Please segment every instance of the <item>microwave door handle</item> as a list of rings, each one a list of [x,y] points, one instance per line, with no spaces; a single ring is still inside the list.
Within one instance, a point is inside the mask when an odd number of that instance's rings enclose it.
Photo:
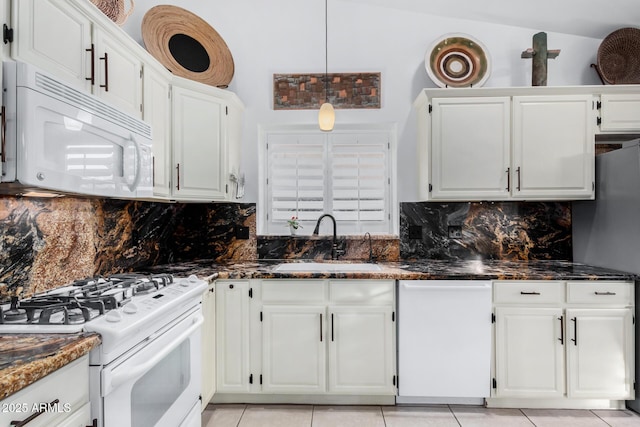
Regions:
[[[167,346],[161,351],[142,363],[120,374],[113,375],[111,382],[111,388],[112,390],[116,388],[120,385],[130,380],[141,376],[149,370],[175,349],[199,328],[201,327],[204,322],[204,318],[199,316],[190,327],[179,336],[175,338],[171,344]]]
[[[141,178],[142,158],[142,154],[141,149],[139,144],[134,137],[132,133],[129,138],[133,145],[135,149],[135,176],[132,183],[128,186],[131,192],[135,191],[139,184]],[[123,160],[124,163],[124,157]]]

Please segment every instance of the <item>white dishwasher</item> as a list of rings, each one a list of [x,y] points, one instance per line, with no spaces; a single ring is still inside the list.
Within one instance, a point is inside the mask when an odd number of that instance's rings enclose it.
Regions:
[[[481,404],[490,394],[491,324],[491,282],[470,280],[400,280],[399,285],[398,310],[398,350],[399,388],[397,403],[446,403]]]

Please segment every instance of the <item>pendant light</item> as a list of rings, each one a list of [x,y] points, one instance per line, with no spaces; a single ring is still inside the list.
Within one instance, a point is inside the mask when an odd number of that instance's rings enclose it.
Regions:
[[[335,113],[334,108],[328,100],[328,24],[328,9],[327,4],[328,0],[325,0],[325,74],[324,78],[325,86],[325,101],[321,106],[319,111],[318,120],[320,130],[325,131],[332,131],[335,123]]]

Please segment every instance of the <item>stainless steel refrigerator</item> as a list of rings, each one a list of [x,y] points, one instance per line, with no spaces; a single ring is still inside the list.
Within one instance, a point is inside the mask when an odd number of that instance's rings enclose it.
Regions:
[[[596,156],[596,200],[588,201],[574,202],[572,208],[573,240],[573,255],[574,261],[640,275],[640,140],[635,140],[624,143],[621,149]],[[640,384],[640,349],[639,328],[636,327],[636,384]],[[640,413],[640,390],[635,391],[639,395],[636,400],[627,402],[627,406]],[[636,312],[640,306],[638,289],[636,280]]]

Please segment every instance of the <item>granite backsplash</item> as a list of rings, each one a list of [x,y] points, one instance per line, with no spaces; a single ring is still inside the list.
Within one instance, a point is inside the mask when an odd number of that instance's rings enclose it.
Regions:
[[[331,253],[331,237],[256,236],[256,207],[254,203],[230,204],[168,203],[68,197],[51,199],[0,197],[0,302],[15,294],[29,294],[57,287],[79,278],[137,270],[157,265],[201,259],[226,260],[242,260],[288,258],[326,259]],[[440,203],[400,202],[400,233],[398,237],[373,236],[371,243],[372,254],[378,261],[390,261],[418,259],[486,259],[511,260],[544,259],[571,260],[571,203],[506,202],[502,203]],[[340,237],[339,244],[346,252],[342,259],[369,259],[369,242],[362,236]],[[449,237],[450,226],[458,227],[459,237]]]
[[[206,258],[219,260],[255,258],[256,249],[255,228],[255,204],[204,204],[164,203],[69,197],[49,199],[2,197],[0,201],[0,302],[12,295],[22,294],[26,295],[60,286],[80,278],[139,270],[156,265]],[[236,239],[238,232],[244,233],[249,239]]]

